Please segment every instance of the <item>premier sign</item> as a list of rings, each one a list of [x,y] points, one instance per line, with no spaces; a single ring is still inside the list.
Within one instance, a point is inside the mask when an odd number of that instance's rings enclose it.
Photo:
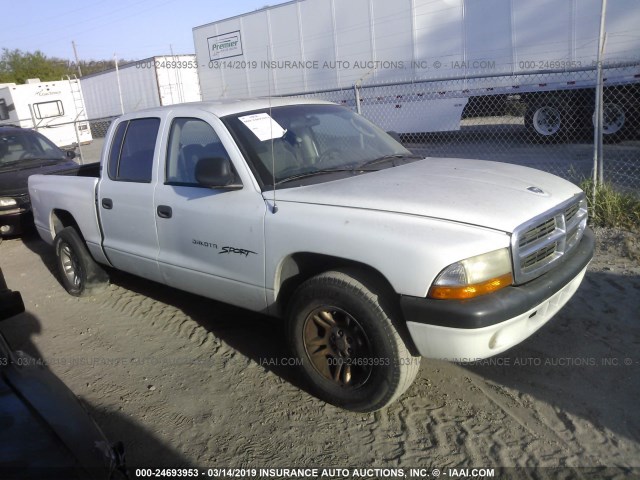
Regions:
[[[240,34],[240,30],[207,38],[209,50],[210,60],[218,60],[230,57],[242,55],[242,46]]]

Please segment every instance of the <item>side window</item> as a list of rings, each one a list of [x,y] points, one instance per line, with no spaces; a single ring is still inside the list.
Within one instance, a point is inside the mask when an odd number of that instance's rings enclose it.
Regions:
[[[110,149],[108,169],[109,178],[115,181],[117,177],[118,163],[122,146],[122,142],[129,122],[126,121],[119,124],[115,133],[113,139]]]
[[[166,184],[198,186],[195,176],[195,168],[198,161],[203,158],[211,158],[218,157],[230,159],[223,145],[211,125],[201,119],[193,118],[175,118],[172,123],[169,139],[167,155],[166,176]]]
[[[64,115],[64,109],[61,101],[57,100],[46,102],[34,103],[33,106],[34,113],[37,119],[42,119],[56,117]]]
[[[152,178],[153,156],[160,123],[160,118],[145,118],[143,119],[136,119],[121,123],[116,130],[109,157],[108,173],[111,179],[119,181],[141,182],[150,183]]]

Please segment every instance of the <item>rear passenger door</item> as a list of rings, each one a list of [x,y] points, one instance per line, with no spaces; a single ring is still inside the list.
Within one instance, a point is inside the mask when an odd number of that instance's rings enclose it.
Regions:
[[[98,209],[104,237],[103,247],[108,259],[114,267],[155,281],[162,281],[157,261],[159,249],[156,228],[156,216],[154,210],[154,190],[155,166],[159,148],[157,146],[161,121],[154,117],[141,117],[120,122],[116,128],[102,175],[98,191]]]

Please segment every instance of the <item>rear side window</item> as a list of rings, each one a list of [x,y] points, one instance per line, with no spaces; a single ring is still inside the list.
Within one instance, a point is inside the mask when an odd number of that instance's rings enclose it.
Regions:
[[[150,183],[152,178],[153,158],[160,122],[159,118],[144,118],[123,122],[118,125],[110,151],[108,169],[109,177],[113,180],[146,183]]]

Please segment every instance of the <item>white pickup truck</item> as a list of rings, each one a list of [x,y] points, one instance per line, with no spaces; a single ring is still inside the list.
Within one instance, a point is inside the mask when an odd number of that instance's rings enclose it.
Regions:
[[[410,386],[418,371],[421,357],[455,360],[488,358],[518,344],[544,325],[574,294],[593,255],[594,239],[587,225],[587,205],[583,192],[572,184],[548,173],[515,165],[473,160],[425,158],[413,155],[389,135],[345,107],[321,101],[260,99],[176,105],[127,114],[112,123],[104,144],[100,177],[96,167],[94,177],[34,175],[28,181],[39,236],[55,246],[62,283],[69,293],[81,296],[108,279],[101,264],[210,298],[287,320],[291,349],[301,360],[302,370],[320,398],[353,411],[374,411],[394,401]]]

